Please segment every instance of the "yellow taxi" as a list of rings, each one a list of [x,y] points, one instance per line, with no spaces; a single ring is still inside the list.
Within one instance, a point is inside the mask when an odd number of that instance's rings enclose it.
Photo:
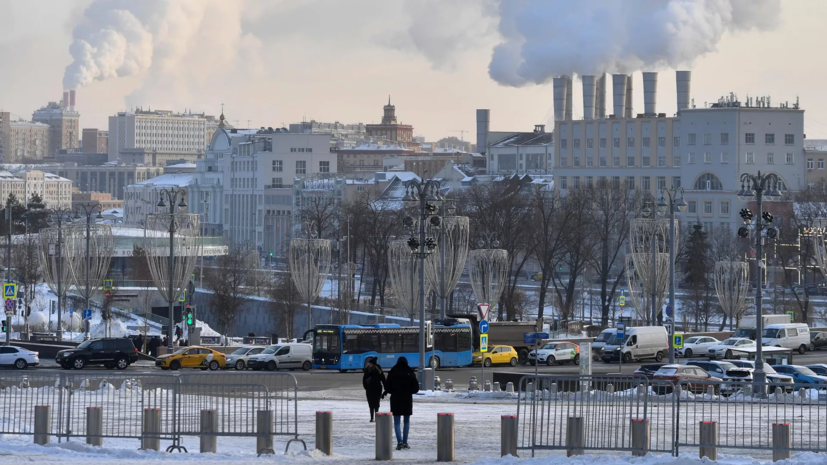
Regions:
[[[203,370],[209,369],[214,371],[225,367],[226,363],[226,358],[225,354],[205,347],[198,346],[182,347],[171,354],[159,356],[155,364],[163,370],[177,370],[183,368],[199,368]]]
[[[489,351],[484,354],[485,357],[483,362],[483,353],[476,351],[473,354],[473,364],[475,365],[484,364],[487,368],[493,364],[507,364],[511,366],[516,366],[519,360],[519,355],[513,347],[502,345],[489,346]]]

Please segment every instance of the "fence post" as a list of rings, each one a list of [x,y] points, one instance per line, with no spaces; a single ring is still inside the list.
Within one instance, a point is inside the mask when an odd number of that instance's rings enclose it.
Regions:
[[[773,462],[791,459],[791,427],[789,423],[776,423],[772,425]]]
[[[648,419],[640,420],[642,419],[631,419],[632,425],[631,431],[632,435],[632,449],[633,447],[632,456],[645,456],[649,450],[650,444],[650,425]]]
[[[332,411],[316,411],[316,439],[315,448],[327,455],[332,455]]]
[[[455,460],[454,421],[454,417],[453,413],[439,413],[437,419],[437,462],[452,462]]]
[[[86,443],[93,446],[102,446],[102,407],[87,407],[86,412]]]
[[[40,445],[45,445],[50,442],[51,420],[51,407],[47,405],[45,406],[35,406],[34,431],[34,443]]]
[[[257,436],[256,443],[257,455],[259,456],[263,454],[275,454],[273,447],[272,425],[273,425],[273,410],[259,410],[257,413]]]
[[[161,409],[146,408],[143,412],[142,428],[141,447],[142,450],[149,450],[160,451],[161,416]]]
[[[517,425],[517,415],[503,415],[501,418],[501,456],[511,455],[515,457],[517,456],[517,434],[518,430]]]
[[[217,436],[215,435],[217,427],[217,414],[216,410],[201,410],[200,423],[200,453],[216,453],[217,449]]]
[[[385,461],[393,459],[392,431],[392,423],[393,421],[391,413],[376,413],[375,420],[376,428],[375,451],[375,459]]]
[[[568,417],[567,421],[566,442],[567,457],[584,454],[584,443],[585,439],[584,432],[584,419],[581,417]]]
[[[699,457],[702,458],[707,457],[711,460],[716,461],[718,457],[718,426],[717,422],[712,422],[702,421],[700,424],[700,438],[701,445],[699,449]]]

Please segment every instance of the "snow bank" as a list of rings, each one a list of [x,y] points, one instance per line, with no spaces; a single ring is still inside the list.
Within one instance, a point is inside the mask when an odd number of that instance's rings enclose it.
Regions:
[[[597,455],[586,455],[567,458],[563,456],[557,456],[529,459],[521,459],[510,456],[499,458],[488,458],[477,461],[473,465],[592,465],[597,462],[606,465],[682,465],[705,464],[713,463],[706,459],[701,459],[694,455],[688,454],[683,454],[678,457],[674,457],[667,455],[660,455],[650,454],[644,457]],[[812,453],[793,454],[791,460],[780,461],[775,464],[822,465],[827,461],[827,455]],[[770,461],[762,461],[757,459],[741,456],[720,455],[716,463],[720,465],[755,465],[773,463]]]

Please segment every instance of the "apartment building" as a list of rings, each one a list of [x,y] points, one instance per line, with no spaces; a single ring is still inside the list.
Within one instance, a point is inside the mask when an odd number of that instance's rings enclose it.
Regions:
[[[48,156],[55,156],[60,150],[67,149],[74,149],[78,148],[80,138],[79,115],[75,108],[75,91],[63,92],[63,100],[59,102],[50,102],[45,106],[35,111],[32,117],[32,122],[41,123],[49,126],[49,145],[47,153]]]
[[[39,195],[43,200],[46,208],[72,208],[72,184],[70,180],[38,170],[28,170],[13,174],[8,171],[0,171],[0,196],[4,201],[13,193],[18,201],[24,204],[35,194]]]
[[[187,113],[183,114],[162,110],[137,110],[133,112],[120,112],[113,116],[109,117],[109,138],[108,149],[109,161],[115,161],[119,160],[123,151],[133,149],[142,149],[148,153],[157,152],[178,154],[178,158],[191,157],[203,152],[206,147],[208,119],[207,115]]]

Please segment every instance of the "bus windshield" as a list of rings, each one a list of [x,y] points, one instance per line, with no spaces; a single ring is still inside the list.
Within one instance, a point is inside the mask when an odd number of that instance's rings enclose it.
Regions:
[[[314,352],[327,352],[340,353],[340,337],[338,332],[330,331],[324,331],[318,330],[314,337]]]

